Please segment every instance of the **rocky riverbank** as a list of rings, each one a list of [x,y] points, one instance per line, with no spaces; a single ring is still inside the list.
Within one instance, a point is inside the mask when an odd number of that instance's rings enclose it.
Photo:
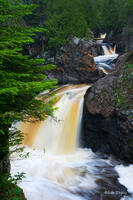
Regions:
[[[93,83],[97,81],[100,78],[104,76],[104,73],[100,70],[96,68],[93,57],[96,56],[101,55],[102,49],[101,50],[101,45],[94,42],[90,40],[86,40],[78,38],[75,38],[72,40],[67,44],[66,45],[56,49],[46,49],[47,44],[46,40],[42,38],[38,38],[35,43],[31,48],[30,46],[29,52],[31,56],[39,56],[45,58],[46,62],[47,63],[56,65],[56,69],[51,71],[46,74],[50,79],[52,78],[56,78],[57,79],[59,84],[65,84],[70,83],[74,84],[83,83]],[[41,54],[38,53],[41,52]],[[39,48],[41,47],[42,49]]]
[[[92,150],[96,152],[100,152],[113,155],[120,159],[121,159],[127,162],[133,163],[133,123],[132,112],[133,107],[131,99],[133,95],[129,93],[128,96],[129,104],[132,104],[126,110],[123,106],[118,107],[119,99],[117,95],[118,85],[123,76],[124,70],[123,66],[127,63],[133,63],[133,51],[123,55],[118,58],[116,65],[116,70],[110,74],[103,78],[97,81],[87,92],[85,96],[84,110],[83,117],[83,129],[82,140],[84,146],[92,148]],[[125,89],[122,90],[126,93]],[[131,88],[130,92],[133,90]]]

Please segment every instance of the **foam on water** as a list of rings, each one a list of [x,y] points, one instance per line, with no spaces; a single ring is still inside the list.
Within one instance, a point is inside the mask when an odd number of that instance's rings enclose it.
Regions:
[[[112,64],[114,60],[118,57],[118,54],[116,54],[116,45],[110,44],[111,45],[103,43],[102,45],[101,43],[102,50],[103,48],[104,55],[94,57],[94,60],[97,65],[98,68],[102,70],[105,74],[107,74],[111,71],[113,70]]]
[[[120,165],[116,166],[115,168],[118,173],[120,177],[119,178],[119,182],[126,187],[127,187],[129,193],[133,193],[133,165],[126,166]]]
[[[24,144],[25,146],[24,153],[30,153],[29,158],[21,157],[16,153],[12,154],[11,159],[11,174],[14,175],[21,172],[25,173],[25,178],[18,184],[24,191],[27,200],[95,200],[103,199],[102,198],[104,190],[106,196],[106,188],[110,187],[110,189],[116,191],[118,186],[115,181],[115,185],[110,181],[117,180],[117,175],[113,168],[114,167],[109,160],[105,160],[100,158],[89,149],[81,149],[79,143],[79,135],[81,128],[81,122],[83,107],[83,97],[89,85],[76,85],[74,86],[66,86],[58,89],[56,94],[60,97],[55,106],[60,107],[55,113],[56,120],[51,120],[49,117],[44,121],[36,123],[22,123],[17,126],[24,131]]]
[[[106,55],[94,57],[95,64],[96,63],[101,63],[109,61],[107,60],[112,60],[112,61],[118,57],[118,54],[114,54],[110,55]]]
[[[15,152],[11,158],[11,171],[12,175],[23,172],[26,176],[19,184],[20,187],[23,188],[27,200],[85,200],[89,198],[93,200],[93,195],[97,194],[99,187],[96,182],[97,179],[99,179],[101,171],[99,169],[107,165],[106,161],[95,157],[97,156],[89,149],[83,149],[79,148],[79,135],[81,127],[81,122],[83,107],[83,97],[86,91],[89,86],[87,85],[68,86],[57,89],[57,95],[60,97],[55,106],[60,107],[55,113],[56,120],[52,120],[48,117],[45,121],[36,123],[21,123],[18,127],[24,131],[24,140],[25,148],[24,153],[30,152],[30,156],[27,158],[20,158]]]
[[[23,159],[14,154],[11,159],[12,160],[11,165],[11,171],[12,175],[17,173],[17,171],[26,173],[26,177],[19,185],[24,191],[27,200],[45,200],[43,199],[52,200],[83,200],[84,198],[79,195],[78,196],[78,192],[84,190],[90,190],[92,191],[98,187],[95,183],[96,178],[94,175],[94,171],[96,170],[94,166],[88,166],[88,162],[92,162],[95,157],[93,153],[89,150],[78,149],[75,154],[64,155],[60,155],[56,156],[48,153],[44,153],[43,151],[39,150],[32,150],[29,148],[25,148],[25,153],[30,152],[30,157],[26,159],[24,157]]]

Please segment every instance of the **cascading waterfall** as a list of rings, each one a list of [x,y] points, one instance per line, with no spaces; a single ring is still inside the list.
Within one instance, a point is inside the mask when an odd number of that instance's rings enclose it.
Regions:
[[[48,118],[42,122],[38,122],[33,124],[29,123],[20,124],[19,127],[25,134],[23,144],[24,142],[25,148],[24,153],[30,152],[30,157],[26,159],[19,158],[16,154],[12,155],[11,160],[11,168],[12,174],[16,174],[17,171],[26,173],[26,178],[18,185],[23,188],[23,189],[27,199],[30,200],[79,200],[86,199],[80,195],[80,191],[89,189],[93,195],[93,190],[97,187],[95,182],[96,178],[93,174],[93,170],[96,168],[92,166],[87,167],[86,164],[88,160],[93,161],[94,160],[90,159],[96,156],[89,150],[84,150],[79,148],[79,142],[78,140],[81,127],[81,122],[83,106],[83,97],[89,85],[79,85],[75,86],[69,85],[70,86],[65,86],[57,91],[57,95],[59,99],[55,106],[60,108],[55,112],[55,119]]]
[[[54,116],[54,120],[49,117],[43,122],[39,122],[34,124],[32,123],[26,123],[22,124],[20,130],[21,128],[22,132],[26,133],[24,139],[24,145],[27,145],[33,148],[40,149],[46,149],[46,151],[54,153],[67,153],[72,152],[76,149],[78,141],[77,140],[78,135],[80,128],[80,123],[82,115],[83,97],[85,93],[85,92],[89,86],[77,86],[77,88],[73,86],[67,86],[58,91],[57,95],[60,99],[56,104],[56,105],[59,109],[55,112]]]
[[[104,55],[113,55],[117,53],[115,53],[116,51],[116,45],[112,45],[108,46],[104,44],[103,46],[102,44],[102,48],[104,52]]]
[[[96,64],[98,68],[102,70],[105,74],[107,74],[112,71],[115,66],[113,62],[114,62],[114,61],[118,56],[118,54],[116,52],[116,45],[111,43],[112,44],[109,44],[103,43],[103,40],[101,40],[101,43],[100,43],[103,50],[104,55],[95,57],[94,59]],[[104,37],[107,37],[105,36],[107,35],[103,34]]]
[[[12,175],[23,172],[25,174],[25,178],[18,184],[24,191],[27,200],[99,200],[110,199],[110,195],[113,200],[119,200],[122,195],[118,195],[116,191],[121,191],[122,189],[117,180],[118,176],[114,168],[114,165],[112,161],[108,159],[103,159],[96,155],[89,149],[80,148],[80,142],[79,138],[81,130],[81,122],[83,107],[83,97],[89,85],[67,85],[56,90],[58,99],[56,105],[54,106],[60,108],[55,111],[54,119],[48,118],[44,121],[33,123],[22,123],[17,126],[24,132],[24,141],[23,141],[25,148],[24,153],[30,152],[30,156],[26,158],[15,153],[11,157],[11,171]],[[111,191],[115,191],[112,197]]]
[[[104,34],[100,34],[100,36],[97,41],[99,44],[103,43],[103,39],[105,39],[107,34],[105,32]]]

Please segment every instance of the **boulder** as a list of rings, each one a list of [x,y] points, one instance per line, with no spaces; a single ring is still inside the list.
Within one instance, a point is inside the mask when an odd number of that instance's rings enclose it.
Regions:
[[[56,69],[49,72],[47,74],[49,78],[56,78],[59,82],[59,84],[64,84],[71,83],[75,84],[82,83],[93,83],[97,81],[100,78],[104,76],[104,73],[100,70],[96,68],[93,57],[98,55],[101,53],[101,49],[100,45],[92,41],[85,40],[78,38],[74,38],[73,40],[66,45],[56,50],[55,55],[54,53],[52,57],[50,53],[45,53],[46,56],[45,56],[47,63],[51,63],[56,65],[57,67]]]
[[[75,37],[70,42],[65,45],[61,47],[50,49],[48,47],[48,38],[39,34],[35,37],[35,41],[33,44],[25,45],[23,53],[28,54],[32,57],[44,58],[45,60],[45,64],[52,64],[56,65],[56,69],[51,71],[45,72],[49,79],[53,78],[57,78],[59,84],[64,84],[71,83],[75,84],[82,83],[93,83],[97,81],[97,80],[105,75],[102,71],[96,68],[93,57],[96,56],[101,55],[102,52],[101,45],[91,40],[87,40]]]
[[[82,140],[83,146],[92,148],[93,151],[98,152],[114,155],[116,157],[126,162],[133,163],[133,120],[132,115],[133,117],[133,111],[131,108],[127,110],[118,107],[116,104],[115,88],[116,88],[118,83],[122,76],[123,70],[123,66],[128,62],[133,63],[133,51],[123,55],[118,58],[116,65],[116,70],[110,74],[103,78],[99,80],[90,88],[88,90],[85,96],[83,116],[83,120],[82,123],[83,127]],[[130,95],[133,97],[131,93]]]

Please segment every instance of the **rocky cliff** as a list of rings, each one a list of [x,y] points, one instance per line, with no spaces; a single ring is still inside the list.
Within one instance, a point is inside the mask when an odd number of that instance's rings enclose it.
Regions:
[[[37,38],[35,42],[32,47],[30,47],[29,51],[30,55],[35,56],[39,56],[45,58],[47,64],[54,64],[56,65],[56,69],[51,71],[47,73],[48,78],[55,78],[58,80],[59,84],[64,84],[71,83],[75,84],[82,83],[93,83],[97,81],[100,78],[104,76],[103,72],[96,68],[93,57],[101,54],[101,46],[95,42],[88,40],[84,40],[79,38],[75,38],[67,44],[57,49],[46,49],[47,43],[45,39],[43,43],[43,38]]]
[[[133,163],[133,98],[132,91],[133,87],[131,86],[127,96],[131,107],[123,108],[120,99],[118,98],[118,94],[116,95],[118,88],[120,89],[119,85],[120,81],[123,77],[125,63],[133,63],[133,51],[123,55],[118,58],[116,65],[116,70],[110,74],[103,78],[97,81],[87,92],[85,96],[85,100],[83,116],[83,129],[82,140],[84,146],[92,148],[96,152],[100,152],[114,155],[119,158],[127,162]],[[122,86],[122,90],[126,95],[127,91],[125,88],[126,79]],[[132,79],[129,81],[133,81],[133,77]],[[119,103],[122,106],[118,106]]]
[[[116,51],[119,53],[123,53],[128,51],[133,50],[133,15],[130,15],[127,20],[127,21],[124,26],[122,30],[123,31],[117,32],[113,30],[109,33],[108,34],[105,40],[104,41],[108,43],[115,42],[117,45]]]

